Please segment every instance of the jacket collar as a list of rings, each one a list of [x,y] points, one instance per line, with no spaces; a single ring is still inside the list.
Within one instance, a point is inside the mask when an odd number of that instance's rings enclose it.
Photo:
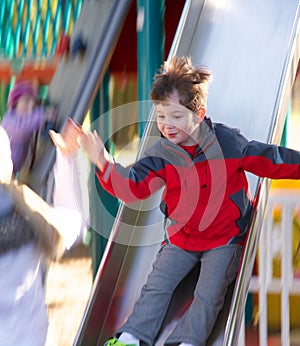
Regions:
[[[177,145],[164,138],[161,138],[161,144],[164,149],[172,153],[176,156],[177,154],[177,159],[181,161],[184,157],[184,161],[192,162],[193,161],[195,162],[212,159],[217,160],[224,159],[222,150],[216,136],[213,124],[210,118],[205,117],[202,123],[201,121],[199,134],[197,139],[199,147],[197,148],[193,159],[191,159],[184,149]]]

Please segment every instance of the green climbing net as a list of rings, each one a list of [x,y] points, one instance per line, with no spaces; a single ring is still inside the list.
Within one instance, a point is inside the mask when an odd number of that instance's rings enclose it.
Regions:
[[[61,33],[69,34],[80,12],[83,0],[0,0],[0,59],[29,58],[47,58],[53,55]]]

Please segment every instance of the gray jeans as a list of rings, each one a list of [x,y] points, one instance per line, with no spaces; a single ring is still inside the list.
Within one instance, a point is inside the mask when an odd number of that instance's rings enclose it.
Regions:
[[[199,346],[205,345],[214,325],[218,315],[223,306],[228,287],[236,277],[243,248],[237,245],[229,245],[202,252],[191,252],[185,251],[171,244],[166,244],[161,248],[153,265],[153,268],[137,302],[136,302],[132,313],[125,324],[118,330],[117,335],[125,331],[132,334],[144,343],[148,345],[153,345],[158,332],[161,326],[169,306],[174,291],[177,286],[192,270],[200,261],[201,268],[197,283],[194,292],[194,298],[191,304],[185,313],[181,318],[174,330],[165,343],[176,344],[183,342]]]

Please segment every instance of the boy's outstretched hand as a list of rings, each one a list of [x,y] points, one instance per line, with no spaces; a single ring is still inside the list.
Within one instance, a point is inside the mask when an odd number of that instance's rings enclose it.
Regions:
[[[89,133],[85,134],[81,137],[81,144],[88,157],[90,161],[96,165],[100,171],[103,171],[105,167],[109,160],[109,155],[105,148],[104,144],[102,140],[99,136],[96,131],[94,131]]]
[[[106,165],[109,160],[109,155],[104,146],[103,142],[99,136],[96,131],[90,132],[86,134],[83,132],[82,127],[69,118],[62,132],[58,133],[52,130],[49,131],[49,134],[52,140],[55,145],[64,155],[75,156],[81,144],[90,161],[98,167],[100,171],[103,171]]]
[[[60,150],[64,155],[75,156],[80,146],[81,139],[84,134],[81,126],[77,124],[70,118],[69,118],[62,132],[58,133],[52,130],[49,131],[49,134],[52,140],[56,147],[60,149]]]

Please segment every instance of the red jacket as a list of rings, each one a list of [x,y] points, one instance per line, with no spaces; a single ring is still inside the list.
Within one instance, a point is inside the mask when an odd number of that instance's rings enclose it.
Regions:
[[[159,140],[146,151],[144,157],[131,166],[126,168],[115,162],[109,163],[103,173],[96,170],[97,177],[106,190],[126,203],[149,197],[155,191],[165,186],[161,208],[166,217],[167,232],[170,242],[186,250],[195,251],[202,251],[232,243],[243,243],[248,229],[252,211],[252,202],[245,172],[250,172],[258,176],[279,179],[283,178],[300,179],[300,152],[286,148],[254,141],[248,141],[238,130],[230,128],[222,124],[212,123],[207,117],[201,124],[199,144],[193,157],[182,148],[163,138]]]

